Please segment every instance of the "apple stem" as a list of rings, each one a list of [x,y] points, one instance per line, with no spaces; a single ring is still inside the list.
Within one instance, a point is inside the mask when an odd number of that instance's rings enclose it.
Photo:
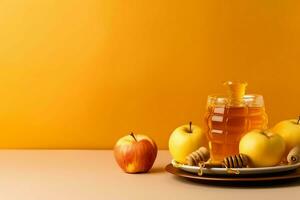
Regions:
[[[130,133],[130,134],[134,139],[136,142],[137,140],[133,132]]]
[[[192,121],[190,121],[189,124],[189,132],[192,133]]]
[[[297,124],[299,124],[300,122],[300,115],[298,118]]]

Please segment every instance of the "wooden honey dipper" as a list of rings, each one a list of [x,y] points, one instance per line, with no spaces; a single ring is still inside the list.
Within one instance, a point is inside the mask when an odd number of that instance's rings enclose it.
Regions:
[[[249,160],[247,156],[243,154],[239,154],[237,155],[233,155],[225,157],[222,161],[213,161],[209,160],[208,162],[200,163],[199,164],[200,169],[199,170],[198,175],[202,176],[201,175],[203,174],[202,169],[203,168],[225,168],[227,169],[227,173],[239,174],[240,173],[239,170],[231,168],[241,168],[248,167],[248,164]]]
[[[200,147],[199,149],[193,152],[186,157],[186,161],[187,165],[194,166],[200,165],[198,164],[201,163],[205,162],[210,158],[209,151],[206,147]]]
[[[300,162],[300,146],[295,146],[295,147],[291,149],[287,156],[287,160],[289,164],[295,164],[299,162]]]
[[[186,163],[191,166],[197,166],[197,164],[200,168],[198,174],[200,177],[203,173],[203,168],[226,168],[228,173],[240,174],[239,173],[239,171],[231,168],[239,168],[248,167],[248,164],[249,160],[247,156],[243,154],[233,155],[225,157],[222,161],[214,161],[209,159],[209,152],[207,148],[205,147],[200,147],[199,149],[193,152],[186,157]]]

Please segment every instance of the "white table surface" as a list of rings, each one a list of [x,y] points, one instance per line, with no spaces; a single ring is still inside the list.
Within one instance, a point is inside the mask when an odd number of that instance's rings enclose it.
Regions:
[[[127,174],[121,171],[116,164],[111,151],[97,150],[0,150],[0,198],[4,200],[20,200],[24,199],[29,200],[41,200],[45,199],[66,200],[70,199],[75,200],[94,200],[98,199],[109,200],[119,200],[123,199],[133,200],[137,199],[141,200],[178,199],[191,199],[208,200],[212,199],[229,200],[237,199],[242,200],[270,199],[275,200],[280,200],[289,198],[297,199],[300,195],[300,180],[289,184],[264,187],[263,186],[251,187],[231,187],[207,185],[192,182],[180,179],[164,171],[164,166],[170,162],[170,154],[166,151],[160,151],[154,166],[151,172],[146,174]]]

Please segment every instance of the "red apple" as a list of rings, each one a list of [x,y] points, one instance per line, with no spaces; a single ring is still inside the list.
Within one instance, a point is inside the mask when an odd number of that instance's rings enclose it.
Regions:
[[[144,135],[140,135],[131,133],[131,134],[123,137],[118,140],[114,148],[114,155],[116,160],[118,164],[125,172],[130,173],[144,173],[149,171],[153,165],[156,158],[157,152],[157,147],[154,141],[148,137]]]

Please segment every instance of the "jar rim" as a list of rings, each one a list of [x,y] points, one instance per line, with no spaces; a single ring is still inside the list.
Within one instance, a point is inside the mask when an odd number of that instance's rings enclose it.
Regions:
[[[243,102],[246,104],[244,105],[253,106],[264,106],[264,100],[262,95],[256,94],[247,94],[243,96]],[[208,105],[226,105],[230,104],[231,98],[228,96],[217,94],[211,94],[213,95],[209,95],[207,101]]]
[[[207,98],[214,99],[225,99],[223,100],[227,99],[230,99],[230,97],[225,95],[219,94],[212,94],[207,96],[209,97]],[[246,99],[262,98],[263,96],[259,94],[247,94],[243,96],[243,99],[247,100]]]

